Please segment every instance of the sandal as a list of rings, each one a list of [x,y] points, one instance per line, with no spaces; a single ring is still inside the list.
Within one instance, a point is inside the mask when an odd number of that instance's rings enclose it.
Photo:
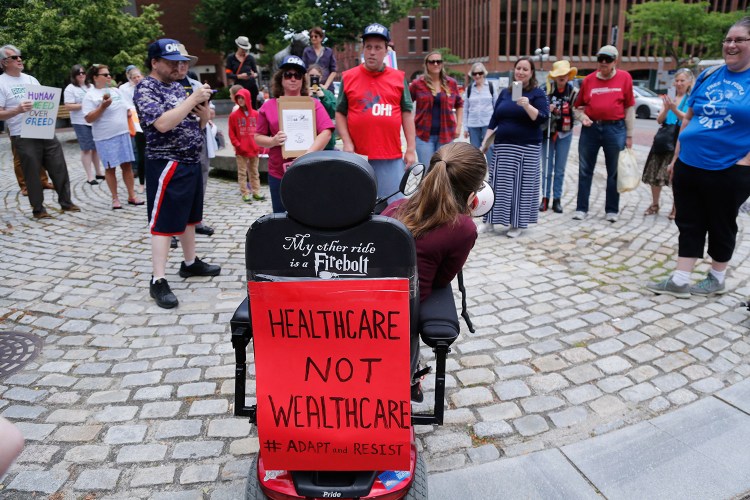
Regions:
[[[115,210],[122,209],[122,207],[119,200],[115,199],[112,202],[112,210]]]
[[[676,208],[673,206],[671,211],[668,217],[670,220],[674,220],[676,217]]]
[[[653,204],[648,207],[648,209],[644,212],[644,216],[654,215],[658,213],[659,209],[659,204]]]
[[[139,198],[134,198],[132,199],[128,199],[127,203],[130,205],[141,206],[139,205],[143,205],[146,203],[142,200],[137,199]]]

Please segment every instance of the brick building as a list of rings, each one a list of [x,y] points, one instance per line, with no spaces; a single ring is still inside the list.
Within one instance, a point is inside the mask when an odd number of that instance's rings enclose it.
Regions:
[[[621,53],[620,67],[631,72],[635,78],[655,84],[658,70],[667,71],[675,68],[675,61],[649,56],[645,39],[627,43],[621,33],[627,26],[625,12],[633,5],[643,0],[562,0],[554,1],[532,0],[441,0],[438,9],[414,9],[407,17],[392,26],[393,37],[399,57],[399,67],[410,77],[422,71],[422,62],[425,54],[434,48],[447,47],[463,61],[450,67],[454,70],[467,74],[473,62],[482,62],[490,73],[504,74],[510,70],[516,57],[523,55],[533,56],[537,48],[549,47],[549,57],[542,62],[544,69],[550,69],[553,61],[566,57],[581,71],[588,72],[596,67],[595,53],[601,45],[613,43]],[[708,0],[713,11],[729,12],[746,10],[750,5],[749,0]]]
[[[448,47],[462,62],[449,65],[452,70],[466,74],[474,62],[482,62],[492,74],[507,75],[516,57],[523,55],[533,55],[538,48],[549,47],[549,57],[540,62],[543,70],[548,70],[556,59],[567,58],[584,74],[596,67],[595,53],[600,46],[611,43],[617,46],[621,54],[620,67],[631,72],[636,79],[656,87],[658,74],[674,69],[675,63],[669,59],[654,57],[648,54],[646,40],[627,43],[621,33],[626,27],[625,12],[634,4],[643,0],[441,0],[438,9],[415,9],[404,19],[391,26],[391,33],[397,54],[399,67],[410,79],[422,72],[423,58],[433,48]],[[199,57],[196,69],[202,79],[214,85],[221,80],[223,61],[220,55],[204,49],[202,37],[193,27],[193,9],[199,0],[130,0],[134,10],[143,4],[157,3],[165,14],[161,19],[166,36],[178,39],[185,44],[190,53]],[[361,47],[358,42],[334,49],[340,72],[359,64]],[[750,6],[750,0],[709,0],[712,10],[726,12],[744,10]]]

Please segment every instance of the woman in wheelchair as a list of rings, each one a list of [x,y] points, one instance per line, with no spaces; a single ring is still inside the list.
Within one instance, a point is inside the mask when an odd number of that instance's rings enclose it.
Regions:
[[[433,289],[447,286],[462,268],[477,238],[477,228],[470,215],[470,207],[485,178],[487,171],[486,158],[480,150],[468,143],[454,142],[443,146],[434,153],[430,161],[430,167],[418,191],[409,199],[401,199],[389,205],[382,214],[399,220],[409,229],[415,238],[420,296],[420,302],[424,301],[431,293]],[[412,400],[421,401],[423,397],[419,385],[419,379],[423,373],[417,370],[419,353],[418,342],[412,342],[412,371],[415,375],[412,381]]]

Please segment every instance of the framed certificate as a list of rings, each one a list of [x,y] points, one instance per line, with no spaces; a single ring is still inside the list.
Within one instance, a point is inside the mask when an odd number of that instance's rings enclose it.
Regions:
[[[277,99],[279,123],[279,129],[285,132],[288,140],[282,146],[282,158],[295,158],[304,154],[312,145],[317,135],[315,115],[315,100],[310,97],[292,97],[282,96]]]

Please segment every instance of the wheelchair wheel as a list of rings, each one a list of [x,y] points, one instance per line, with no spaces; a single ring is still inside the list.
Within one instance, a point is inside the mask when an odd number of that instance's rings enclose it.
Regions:
[[[421,456],[418,456],[416,465],[415,466],[414,478],[408,493],[404,498],[404,500],[428,500],[428,486],[426,466]]]
[[[256,454],[249,469],[249,473],[246,485],[246,492],[245,496],[246,500],[266,500],[267,498],[260,487],[258,475],[258,458]]]

